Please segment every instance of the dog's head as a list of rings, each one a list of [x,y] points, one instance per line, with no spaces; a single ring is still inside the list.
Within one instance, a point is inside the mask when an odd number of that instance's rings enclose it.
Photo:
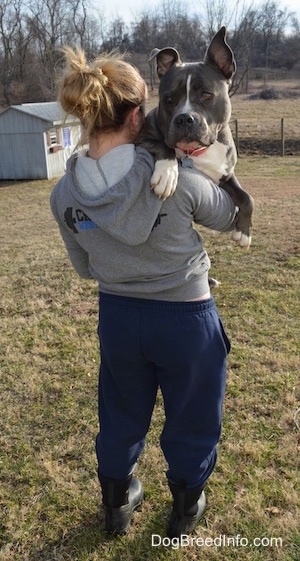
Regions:
[[[153,49],[149,57],[149,61],[156,59],[157,74],[160,79],[159,94],[158,121],[166,143],[171,148],[194,149],[198,147],[211,145],[216,139],[220,130],[229,123],[231,112],[231,105],[228,92],[231,80],[236,70],[236,64],[233,53],[226,40],[226,30],[223,26],[213,38],[207,50],[203,62],[183,63],[177,50],[171,46],[161,49]]]

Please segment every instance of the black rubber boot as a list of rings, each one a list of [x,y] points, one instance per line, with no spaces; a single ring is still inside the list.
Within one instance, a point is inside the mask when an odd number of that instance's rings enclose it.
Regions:
[[[106,521],[106,531],[113,534],[125,534],[128,532],[131,522],[133,511],[141,504],[144,495],[141,483],[138,479],[131,476],[123,480],[118,480],[107,478],[99,474],[99,478],[102,491],[102,499],[105,507]]]
[[[204,490],[204,486],[199,486],[191,488],[186,488],[185,484],[180,485],[176,485],[169,482],[169,486],[174,500],[173,502],[173,506],[167,530],[168,537],[172,538],[190,534],[194,529],[196,525],[204,513],[206,506],[206,500]]]

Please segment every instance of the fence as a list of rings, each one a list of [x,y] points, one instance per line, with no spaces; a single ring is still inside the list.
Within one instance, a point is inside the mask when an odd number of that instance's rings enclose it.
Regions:
[[[295,114],[295,120],[281,118],[280,120],[264,121],[260,121],[240,119],[236,119],[230,122],[230,125],[235,142],[238,155],[244,154],[255,154],[278,155],[282,156],[289,155],[300,155],[300,121]]]

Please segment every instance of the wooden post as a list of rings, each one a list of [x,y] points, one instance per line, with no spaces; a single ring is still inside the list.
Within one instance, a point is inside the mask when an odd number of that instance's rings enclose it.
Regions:
[[[282,118],[281,121],[281,156],[283,157],[285,154],[285,145],[284,128],[284,118]]]
[[[235,139],[237,155],[239,155],[239,136],[238,125],[238,121],[236,118],[235,123]]]

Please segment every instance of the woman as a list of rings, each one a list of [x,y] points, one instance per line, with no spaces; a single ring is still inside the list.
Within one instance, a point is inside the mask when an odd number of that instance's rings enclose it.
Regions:
[[[204,485],[215,467],[220,430],[226,373],[226,359],[230,346],[210,291],[208,281],[209,259],[200,236],[193,227],[193,221],[215,230],[226,231],[233,228],[236,210],[229,196],[209,180],[190,169],[181,169],[176,194],[166,201],[159,200],[150,188],[150,179],[154,168],[152,156],[142,148],[134,146],[144,121],[144,105],[147,94],[145,83],[134,67],[113,55],[105,55],[88,64],[82,51],[65,48],[66,63],[59,90],[59,100],[66,113],[80,118],[85,138],[89,143],[88,153],[74,155],[69,159],[66,172],[51,194],[51,206],[73,266],[81,277],[95,279],[99,282],[100,297],[99,336],[101,351],[101,362],[99,382],[99,420],[101,429],[96,440],[98,472],[106,514],[106,531],[117,534],[127,532],[135,508],[143,501],[142,483],[133,476],[134,467],[143,449],[159,386],[164,399],[165,421],[160,443],[168,465],[167,480],[174,501],[167,531],[169,538],[191,533],[205,510]]]

